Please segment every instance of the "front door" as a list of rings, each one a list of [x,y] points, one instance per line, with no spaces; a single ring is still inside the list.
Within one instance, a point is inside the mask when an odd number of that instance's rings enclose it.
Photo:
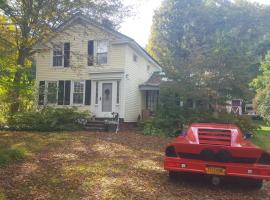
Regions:
[[[97,81],[95,84],[95,109],[94,114],[95,112],[96,117],[105,118],[111,118],[112,116],[112,114],[111,113],[116,111],[116,96],[117,86],[116,81]]]
[[[102,106],[101,104],[102,113],[111,113],[112,111],[112,83],[102,83],[102,95],[101,99],[102,98],[101,102]]]

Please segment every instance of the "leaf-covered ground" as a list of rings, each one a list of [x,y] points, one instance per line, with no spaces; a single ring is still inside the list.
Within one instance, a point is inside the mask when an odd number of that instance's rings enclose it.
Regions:
[[[172,182],[168,178],[167,172],[163,170],[162,163],[164,148],[169,139],[153,137],[148,137],[132,132],[123,132],[118,134],[110,133],[90,133],[86,132],[70,133],[50,133],[46,134],[21,132],[0,132],[0,144],[12,147],[16,146],[24,149],[27,155],[26,160],[17,162],[4,167],[0,168],[0,199],[9,199],[13,200],[20,199],[24,199],[28,200],[35,199],[53,199],[57,200],[62,199],[135,199],[164,199],[168,200],[179,199],[199,200],[203,199],[210,200],[232,200],[236,199],[247,200],[263,200],[270,199],[270,184],[266,183],[263,189],[259,191],[255,191],[245,186],[232,181],[223,184],[222,186],[216,187],[211,186],[206,178],[190,176],[192,180],[180,180],[176,182]]]

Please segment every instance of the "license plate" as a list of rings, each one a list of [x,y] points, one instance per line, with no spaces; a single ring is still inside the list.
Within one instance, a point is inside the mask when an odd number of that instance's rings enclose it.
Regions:
[[[226,169],[223,167],[208,166],[207,168],[206,166],[206,172],[207,174],[218,175],[225,175],[226,173]]]

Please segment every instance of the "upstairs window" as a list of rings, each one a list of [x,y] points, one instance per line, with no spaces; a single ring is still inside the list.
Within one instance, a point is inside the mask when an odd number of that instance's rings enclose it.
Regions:
[[[84,102],[83,103],[84,97],[84,87],[85,81],[75,81],[73,87],[73,104],[83,104]]]
[[[96,52],[97,59],[97,63],[98,65],[107,64],[108,50],[108,41],[103,40],[101,41],[97,41],[97,54]]]
[[[63,64],[63,54],[61,46],[54,46],[53,49],[53,66],[55,67],[62,66]]]
[[[133,54],[133,61],[136,62],[137,62],[138,58],[136,54]]]
[[[70,65],[70,43],[65,43],[62,45],[55,45],[53,48],[53,67],[69,67]]]

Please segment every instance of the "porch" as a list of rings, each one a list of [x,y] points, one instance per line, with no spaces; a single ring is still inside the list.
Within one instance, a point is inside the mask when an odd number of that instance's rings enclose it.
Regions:
[[[162,81],[162,77],[159,72],[156,72],[152,74],[152,75],[147,81],[139,86],[142,96],[142,110],[141,112],[142,120],[146,120],[150,118],[150,117],[154,115],[158,105],[159,97],[160,85]]]

